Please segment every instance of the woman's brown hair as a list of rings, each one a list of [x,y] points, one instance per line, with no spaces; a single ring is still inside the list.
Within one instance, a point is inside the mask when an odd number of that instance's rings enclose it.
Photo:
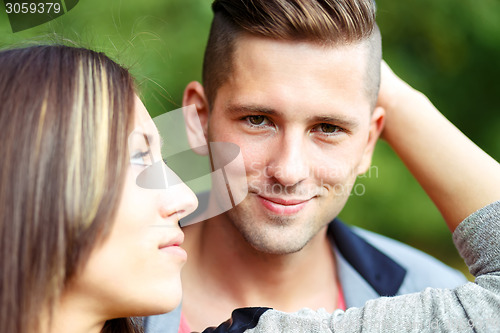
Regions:
[[[55,45],[0,51],[0,60],[0,220],[0,332],[36,332],[48,325],[55,305],[66,285],[84,266],[91,250],[106,237],[118,205],[128,163],[127,137],[133,124],[134,104],[134,84],[129,72],[103,54],[86,49]],[[106,323],[103,332],[134,332],[138,330],[131,319],[116,319]]]

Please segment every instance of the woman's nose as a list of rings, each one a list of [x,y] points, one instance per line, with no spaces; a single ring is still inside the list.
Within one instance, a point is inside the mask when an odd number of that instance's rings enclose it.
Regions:
[[[166,176],[166,181],[167,185],[161,198],[160,209],[160,214],[164,217],[170,216],[171,214],[176,213],[179,220],[188,215],[196,210],[198,203],[197,197],[194,193],[171,169],[164,165],[164,173]]]
[[[198,206],[198,200],[196,196],[192,190],[184,183],[181,183],[174,186],[175,195],[174,196],[175,200],[179,202],[176,205],[178,218],[179,220],[185,217],[195,211]]]

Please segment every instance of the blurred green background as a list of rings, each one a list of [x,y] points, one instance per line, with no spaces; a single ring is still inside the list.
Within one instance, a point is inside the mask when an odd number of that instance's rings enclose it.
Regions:
[[[382,32],[384,56],[395,72],[416,88],[424,92],[445,115],[480,146],[496,159],[500,160],[500,114],[499,110],[500,74],[500,0],[408,0],[404,1],[378,0],[378,21]],[[118,0],[109,1],[95,0],[80,0],[77,6],[66,14],[51,22],[13,34],[2,3],[0,7],[0,48],[26,44],[28,40],[40,42],[62,38],[73,40],[78,44],[103,51],[119,62],[129,66],[139,81],[144,102],[153,116],[180,107],[183,88],[190,80],[200,80],[203,52],[211,19],[210,0],[150,0],[146,1]],[[377,147],[372,168],[366,176],[359,179],[355,192],[340,217],[345,221],[392,237],[428,252],[439,259],[465,272],[466,268],[453,246],[450,235],[438,211],[400,161],[383,141]]]

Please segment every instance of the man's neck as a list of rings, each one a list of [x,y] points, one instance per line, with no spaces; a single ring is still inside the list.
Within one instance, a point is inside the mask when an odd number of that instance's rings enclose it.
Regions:
[[[186,238],[185,247],[189,255],[189,260],[182,272],[184,290],[183,311],[192,329],[199,330],[207,326],[216,325],[228,318],[232,310],[238,307],[265,306],[288,312],[296,311],[304,307],[316,309],[322,307],[332,312],[336,307],[337,293],[335,259],[324,228],[299,252],[287,254],[271,254],[260,252],[247,243],[224,214],[205,222],[185,228]]]

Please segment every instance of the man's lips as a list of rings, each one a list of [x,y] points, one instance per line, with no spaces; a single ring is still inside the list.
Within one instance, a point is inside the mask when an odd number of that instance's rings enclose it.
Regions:
[[[265,208],[275,214],[280,215],[292,215],[297,213],[305,207],[307,203],[311,200],[311,198],[307,199],[287,199],[275,197],[268,197],[257,195],[260,202]]]
[[[287,206],[291,206],[296,205],[309,201],[311,199],[290,199],[276,198],[264,196],[260,196],[263,198],[274,203]]]

